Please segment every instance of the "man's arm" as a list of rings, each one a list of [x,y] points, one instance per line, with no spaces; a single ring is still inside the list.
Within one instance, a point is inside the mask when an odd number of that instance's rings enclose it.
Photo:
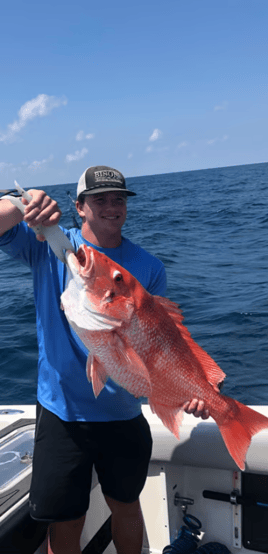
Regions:
[[[59,221],[61,216],[61,212],[57,204],[57,202],[50,198],[44,191],[32,189],[28,191],[32,198],[31,202],[28,204],[23,198],[22,201],[25,206],[25,210],[24,217],[18,208],[17,208],[8,200],[4,198],[0,201],[0,236],[12,228],[23,220],[31,227],[33,227],[41,224],[45,226],[51,226],[57,224]],[[37,238],[42,241],[44,239],[43,235],[37,235]]]

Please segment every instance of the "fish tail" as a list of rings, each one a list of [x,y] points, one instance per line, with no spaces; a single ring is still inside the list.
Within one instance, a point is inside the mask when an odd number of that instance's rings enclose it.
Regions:
[[[263,429],[268,428],[268,418],[235,400],[227,397],[224,397],[227,402],[229,411],[229,417],[225,417],[223,422],[217,421],[218,418],[215,415],[215,420],[218,426],[224,441],[229,452],[238,466],[243,471],[245,468],[245,463],[247,451],[251,442],[251,437]]]

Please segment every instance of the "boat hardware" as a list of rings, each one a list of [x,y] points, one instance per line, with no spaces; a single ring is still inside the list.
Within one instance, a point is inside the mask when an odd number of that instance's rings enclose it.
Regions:
[[[234,505],[242,505],[248,502],[252,503],[252,499],[247,499],[238,494],[238,490],[233,489],[230,494],[226,493],[222,493],[208,490],[204,490],[203,493],[203,497],[207,499],[215,500],[224,502],[228,502]]]
[[[261,508],[268,508],[268,502],[260,502],[253,496],[247,496],[249,497],[239,495],[235,489],[229,494],[222,493],[218,493],[213,491],[203,490],[203,497],[208,499],[231,503],[232,505],[253,506],[257,506]]]
[[[28,464],[32,463],[33,457],[33,453],[25,452],[26,453],[22,456],[20,458],[21,463]]]
[[[182,497],[177,493],[175,493],[174,500],[174,505],[181,507],[183,514],[183,519],[184,525],[180,529],[177,537],[171,544],[166,546],[163,551],[163,554],[174,554],[178,553],[183,554],[192,554],[196,549],[200,540],[203,537],[204,533],[200,531],[202,525],[200,521],[194,516],[187,513],[188,506],[194,504],[194,499],[186,497]]]
[[[24,411],[19,409],[1,409],[0,411],[0,415],[12,415],[17,414],[24,413]]]
[[[241,505],[251,504],[253,500],[251,496],[247,498],[241,495],[241,476],[240,472],[235,471],[233,475],[233,485],[234,487],[230,494],[207,490],[203,490],[203,497],[208,499],[230,503],[232,505],[233,513],[232,523],[233,535],[233,546],[236,548],[241,548],[242,544],[241,520],[242,518],[241,509]]]
[[[182,510],[184,514],[186,514],[188,506],[194,504],[194,499],[186,497],[182,497],[176,492],[174,496],[174,505],[176,506],[180,505]]]

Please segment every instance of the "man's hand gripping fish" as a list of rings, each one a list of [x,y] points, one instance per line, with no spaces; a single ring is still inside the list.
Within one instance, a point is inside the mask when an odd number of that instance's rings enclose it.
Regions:
[[[195,343],[186,327],[182,323],[183,317],[176,304],[165,298],[150,295],[134,277],[124,268],[93,248],[82,245],[76,255],[68,251],[66,256],[70,274],[69,283],[61,298],[63,308],[70,324],[89,350],[87,365],[87,375],[92,384],[95,396],[99,395],[109,377],[136,397],[147,396],[152,410],[160,417],[165,426],[179,439],[179,428],[183,415],[182,405],[194,397],[203,400],[211,415],[216,422],[229,452],[240,469],[244,471],[246,455],[252,436],[268,426],[267,418],[235,400],[220,394],[218,386],[225,376],[222,370],[204,350]]]

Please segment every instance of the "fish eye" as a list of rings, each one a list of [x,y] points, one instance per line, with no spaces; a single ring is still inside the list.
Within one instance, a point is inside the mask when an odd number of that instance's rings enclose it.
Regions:
[[[117,271],[114,271],[113,277],[116,282],[119,282],[123,280],[123,276],[122,275],[120,272],[116,270]]]

